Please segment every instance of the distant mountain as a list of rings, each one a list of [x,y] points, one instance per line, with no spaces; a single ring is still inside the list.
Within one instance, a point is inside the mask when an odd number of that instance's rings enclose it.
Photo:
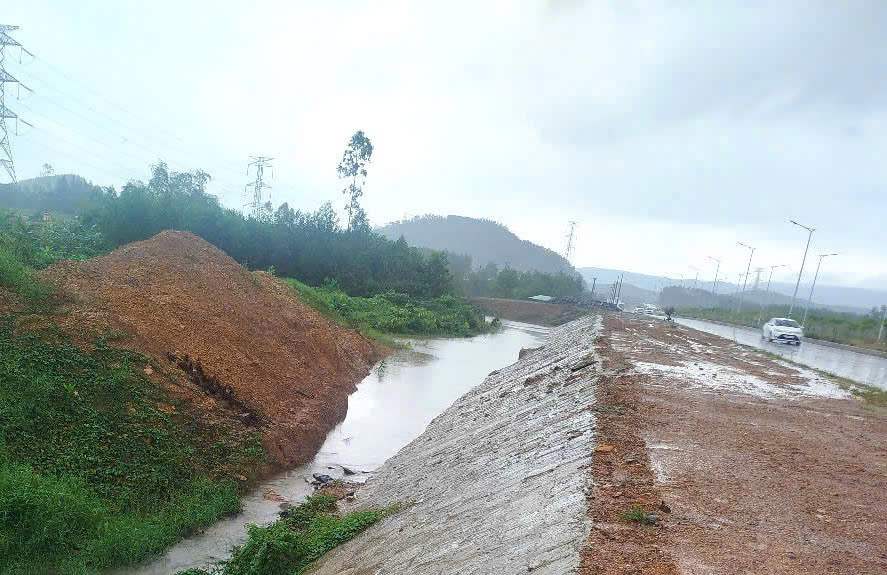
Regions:
[[[71,174],[38,177],[21,181],[15,184],[0,184],[0,207],[17,211],[41,212],[45,211],[75,214],[94,205],[101,199],[102,193],[101,188],[92,184],[80,176]]]
[[[612,269],[588,267],[578,268],[579,273],[581,273],[589,286],[591,286],[593,278],[597,278],[597,284],[613,284],[624,273],[624,282],[638,288],[658,293],[663,287],[677,283],[676,281],[662,276],[655,276]],[[655,298],[650,303],[655,302]]]
[[[887,291],[865,288],[825,285],[818,283],[814,291],[813,304],[844,312],[865,312],[876,306],[887,304]],[[656,292],[660,292],[665,287],[682,285],[688,288],[694,283],[692,279],[677,279],[630,272],[624,272],[625,283]],[[583,267],[578,269],[590,287],[593,278],[597,277],[597,283],[613,283],[623,272],[619,270],[600,268]],[[769,298],[772,304],[786,304],[790,302],[796,284],[785,282],[772,282]],[[753,289],[751,280],[743,297],[744,301],[753,301],[758,304],[767,297],[765,292],[766,282],[762,282],[757,289]],[[739,289],[736,284],[719,281],[717,291],[719,295],[731,296]],[[798,291],[798,302],[806,301],[811,284],[802,282]],[[712,286],[710,276],[699,280],[697,286],[700,290],[711,291]]]
[[[626,279],[621,288],[619,299],[628,308],[647,303],[656,303],[659,298],[658,292],[651,290],[644,289],[628,283]],[[593,287],[592,282],[586,281],[586,289],[591,290],[594,286],[594,300],[606,301],[612,297],[613,289],[613,283],[603,284],[597,281]]]
[[[519,238],[505,226],[494,221],[453,215],[446,216],[426,215],[392,223],[376,228],[377,232],[390,239],[397,240],[402,234],[408,243],[417,246],[471,256],[473,267],[480,267],[492,262],[500,267],[507,265],[516,270],[525,271],[534,270],[549,273],[563,272],[573,274],[577,273],[565,258],[552,250]]]

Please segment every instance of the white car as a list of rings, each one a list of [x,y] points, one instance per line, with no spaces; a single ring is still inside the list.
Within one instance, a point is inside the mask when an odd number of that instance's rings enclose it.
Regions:
[[[788,318],[772,318],[762,326],[762,337],[771,343],[773,340],[800,345],[803,337],[803,329],[796,321]]]

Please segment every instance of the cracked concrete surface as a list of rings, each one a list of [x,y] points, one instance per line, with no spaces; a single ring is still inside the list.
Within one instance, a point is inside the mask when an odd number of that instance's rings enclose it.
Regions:
[[[587,317],[553,330],[546,344],[516,363],[494,372],[428,425],[426,431],[385,463],[359,494],[359,506],[385,506],[401,502],[415,502],[411,507],[382,521],[326,555],[311,569],[313,574],[385,575],[390,574],[498,574],[527,573],[559,575],[578,568],[581,548],[587,537],[586,496],[590,475],[586,470],[594,450],[595,420],[592,410],[599,365],[592,343],[602,327],[599,317]]]

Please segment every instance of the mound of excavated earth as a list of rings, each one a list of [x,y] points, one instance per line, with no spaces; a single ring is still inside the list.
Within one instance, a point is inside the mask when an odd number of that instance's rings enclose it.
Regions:
[[[373,346],[356,332],[337,326],[302,304],[289,288],[266,273],[246,271],[240,264],[204,240],[188,232],[164,231],[151,239],[126,245],[103,257],[81,262],[61,261],[42,272],[71,302],[58,322],[72,331],[88,328],[100,334],[117,331],[131,335],[115,343],[153,357],[178,383],[168,383],[174,393],[205,410],[206,416],[241,429],[255,429],[261,433],[266,448],[283,466],[307,462],[321,445],[327,432],[346,415],[348,396],[367,373],[378,353]]]

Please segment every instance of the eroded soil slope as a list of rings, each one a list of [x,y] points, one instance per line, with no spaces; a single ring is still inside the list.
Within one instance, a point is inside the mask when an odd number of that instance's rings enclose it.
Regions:
[[[121,332],[132,335],[113,342],[153,357],[174,378],[163,378],[177,395],[203,408],[208,416],[234,427],[258,430],[269,453],[283,466],[308,461],[322,443],[328,430],[345,416],[348,397],[376,359],[378,351],[357,333],[333,324],[300,302],[290,289],[266,273],[248,271],[223,252],[188,232],[166,231],[146,241],[126,245],[108,255],[83,262],[60,261],[40,274],[54,283],[69,301],[57,321],[72,332],[87,327],[96,333]]]

